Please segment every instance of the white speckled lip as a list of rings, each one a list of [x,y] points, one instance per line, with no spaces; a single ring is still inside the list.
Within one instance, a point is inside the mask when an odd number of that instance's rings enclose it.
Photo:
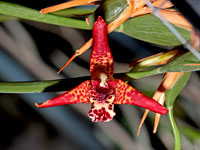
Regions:
[[[114,104],[113,104],[106,102],[103,103],[101,102],[96,101],[92,103],[91,109],[89,113],[88,112],[88,116],[92,119],[93,122],[107,122],[111,120],[112,120],[116,113],[114,111]]]

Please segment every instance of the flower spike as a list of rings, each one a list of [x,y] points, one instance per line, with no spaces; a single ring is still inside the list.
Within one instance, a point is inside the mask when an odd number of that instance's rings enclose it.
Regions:
[[[100,16],[98,19],[94,24],[93,29],[93,45],[92,52],[90,60],[91,81],[86,81],[82,83],[78,86],[70,91],[65,93],[64,94],[49,100],[41,104],[36,104],[36,106],[41,108],[61,105],[79,103],[91,103],[91,108],[88,115],[94,122],[106,122],[111,120],[115,115],[114,108],[114,104],[123,104],[136,105],[150,110],[161,114],[165,114],[169,111],[153,99],[148,97],[134,89],[134,88],[127,84],[123,81],[119,79],[113,79],[113,57],[108,44],[107,37],[107,25]]]

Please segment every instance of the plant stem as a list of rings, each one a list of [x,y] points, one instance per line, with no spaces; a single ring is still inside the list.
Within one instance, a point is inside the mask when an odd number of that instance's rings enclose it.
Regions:
[[[176,123],[174,119],[173,111],[173,107],[170,107],[168,108],[169,110],[168,114],[171,125],[173,130],[175,144],[174,142],[174,150],[181,150],[181,140],[179,131]]]

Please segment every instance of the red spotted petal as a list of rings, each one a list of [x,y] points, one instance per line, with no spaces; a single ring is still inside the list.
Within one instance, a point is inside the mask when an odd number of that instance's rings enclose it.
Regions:
[[[89,91],[91,84],[90,86],[90,81],[88,80],[86,81],[85,81],[73,89],[63,94],[49,100],[48,100],[41,104],[37,104],[36,102],[36,106],[40,108],[50,107],[54,106],[70,104],[79,103],[90,103],[89,98]]]
[[[94,23],[93,30],[93,45],[92,52],[90,60],[90,68],[91,76],[92,80],[96,80],[99,79],[99,74],[102,73],[106,74],[108,78],[108,79],[112,79],[113,73],[113,59],[112,54],[109,47],[107,39],[107,26],[106,24],[100,16],[97,21]]]
[[[123,81],[119,79],[116,79],[116,80],[118,83],[116,89],[116,98],[114,102],[114,104],[126,104],[139,106],[147,109],[154,112],[161,114],[166,114],[168,111],[168,109],[167,109],[161,105],[153,99],[146,96],[135,89]]]

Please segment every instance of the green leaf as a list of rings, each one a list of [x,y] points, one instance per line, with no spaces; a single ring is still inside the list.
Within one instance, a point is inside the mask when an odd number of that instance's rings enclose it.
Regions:
[[[102,5],[97,9],[97,13],[102,12],[104,12],[104,16],[107,23],[110,23],[116,19],[128,6],[127,0],[107,0],[105,1],[104,1]]]
[[[168,108],[173,107],[174,102],[179,93],[180,93],[188,81],[190,77],[191,73],[192,72],[189,72],[185,73],[187,72],[183,73],[182,74],[170,89],[165,92],[166,96],[165,94],[166,98],[166,105]]]
[[[126,0],[105,0],[107,1],[103,1],[103,3],[98,7],[94,13],[88,16],[88,21],[89,19],[90,24],[93,24],[95,20],[95,16],[98,14],[102,14],[103,11],[103,16],[105,20],[106,23],[108,24],[115,20],[123,11],[127,8],[128,4]]]
[[[1,22],[9,20],[16,20],[17,18],[9,16],[4,15],[0,15],[0,22]]]
[[[178,95],[182,90],[185,86],[188,81],[191,74],[190,72],[186,72],[188,73],[184,73],[179,77],[171,88],[165,92],[165,94],[166,102],[165,102],[167,107],[169,111],[168,115],[169,117],[170,122],[173,130],[174,136],[174,140],[175,142],[174,141],[175,146],[174,149],[176,150],[180,150],[181,148],[181,143],[180,134],[176,123],[174,119],[173,111],[173,107],[175,100]]]
[[[185,64],[191,64],[198,63],[200,64],[200,63],[197,57],[192,54],[191,52],[188,52],[180,56],[169,63],[160,67],[153,69],[144,71],[140,71],[127,73],[127,77],[128,76],[135,79],[157,74],[169,72],[188,72],[200,70],[200,65],[196,65],[193,66],[189,65],[189,66]]]
[[[156,44],[170,46],[176,46],[182,44],[176,38],[169,30],[168,28],[163,25],[161,21],[152,15],[145,15],[139,17],[133,18],[127,21],[116,30],[124,33],[132,37],[145,41]],[[82,15],[85,13],[94,11],[94,9],[86,10],[88,9],[82,9],[78,8],[68,9],[51,14],[45,14],[41,15],[39,11],[16,4],[0,1],[0,14],[19,18],[24,19],[46,23],[64,26],[82,29],[92,29],[92,22],[89,27],[84,20],[73,19],[64,17],[58,15]],[[103,10],[105,13],[105,17],[107,22],[113,21],[127,6],[127,1],[123,0],[110,0],[105,2],[102,6],[97,9],[97,11]],[[178,27],[175,28],[182,34],[185,39],[189,40],[190,36],[189,31]]]
[[[16,17],[24,19],[46,23],[58,25],[70,27],[82,29],[91,29],[92,27],[93,26],[88,26],[84,20],[78,20],[64,17],[56,15],[50,14],[43,14],[43,15],[37,10],[36,10],[19,5],[11,3],[0,1],[0,14]]]
[[[147,15],[146,15],[134,18],[127,21],[120,27],[118,31],[124,32],[123,33],[135,38],[138,39],[148,42],[160,45],[169,46],[175,46],[182,45],[181,43],[169,29],[161,22],[158,18],[151,14]],[[175,27],[182,36],[187,40],[191,39],[190,38],[190,33],[189,31],[182,28],[176,27]]]
[[[200,60],[190,52],[188,52],[186,53],[181,56],[180,56],[171,62],[167,64],[160,68],[160,71],[163,72],[188,72],[200,70],[200,65],[199,66],[193,65],[194,66],[189,66],[186,64],[191,64],[198,63],[200,64]]]
[[[95,12],[94,11],[96,10],[96,7],[77,7],[79,8],[75,7],[74,8],[70,8],[54,12],[52,13],[56,15],[67,16],[78,16],[90,14]]]
[[[36,81],[14,82],[0,82],[0,93],[35,93],[48,92],[52,92],[65,91],[70,90],[78,85],[82,82],[86,80],[90,79],[90,77],[80,77],[76,78],[71,78],[55,80],[43,81]]]
[[[89,76],[85,76],[83,77],[69,78],[56,80],[38,81],[34,81],[16,82],[0,82],[0,93],[33,93],[50,92],[54,92],[67,91],[72,89],[78,85],[82,82],[86,80],[90,80],[91,77]],[[116,73],[118,74],[114,74],[114,78],[129,80],[131,78],[127,78],[127,76],[123,73]]]
[[[163,72],[160,72],[159,68],[154,69],[145,71],[141,71],[131,72],[127,73],[127,76],[131,77],[129,78],[137,79],[142,78],[148,76],[154,75],[162,73]]]
[[[44,91],[45,89],[46,88],[50,86],[54,85],[60,82],[58,79],[58,81],[54,80],[56,81],[44,81],[38,82],[40,81],[36,82],[0,82],[0,92],[3,93],[39,93]]]
[[[200,138],[200,131],[197,130],[191,127],[182,126],[181,128],[180,126],[180,129],[181,133],[182,133],[189,139],[193,142],[195,142],[195,140],[199,140]]]

